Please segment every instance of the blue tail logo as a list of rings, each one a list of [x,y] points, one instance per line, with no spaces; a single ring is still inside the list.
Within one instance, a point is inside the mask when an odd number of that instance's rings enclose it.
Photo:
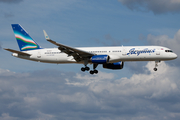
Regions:
[[[24,51],[31,50],[40,49],[40,47],[29,35],[21,25],[17,24],[12,24],[12,26],[16,39],[20,49],[20,51]]]

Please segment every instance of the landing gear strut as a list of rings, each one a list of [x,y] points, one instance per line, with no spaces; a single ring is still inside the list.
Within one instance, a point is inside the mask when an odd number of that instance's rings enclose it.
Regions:
[[[158,63],[162,62],[160,61],[155,61],[155,66],[154,71],[157,71]]]

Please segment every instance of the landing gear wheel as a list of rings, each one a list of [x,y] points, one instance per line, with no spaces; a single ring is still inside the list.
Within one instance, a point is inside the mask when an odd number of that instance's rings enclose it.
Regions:
[[[98,70],[92,70],[91,69],[90,74],[97,74],[98,72]]]
[[[154,68],[154,71],[157,71],[157,68]]]
[[[85,72],[86,69],[83,67],[82,66],[81,71]]]
[[[90,74],[94,74],[94,70],[93,72],[91,69]]]
[[[89,67],[85,67],[85,70],[88,71],[91,69]]]
[[[94,70],[94,73],[97,74],[98,72],[98,70]]]
[[[91,69],[88,67],[83,67],[82,66],[81,71],[86,72],[84,71],[89,71]]]

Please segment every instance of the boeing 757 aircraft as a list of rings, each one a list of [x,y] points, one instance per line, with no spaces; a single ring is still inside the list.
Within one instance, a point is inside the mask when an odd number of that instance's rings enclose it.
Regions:
[[[43,30],[46,40],[53,44],[57,46],[57,48],[41,48],[30,36],[23,27],[19,24],[12,24],[12,28],[14,32],[20,51],[15,50],[11,49],[4,49],[13,53],[12,55],[19,58],[35,61],[47,63],[53,63],[57,64],[72,63],[84,64],[84,67],[81,68],[82,72],[90,70],[90,74],[97,74],[99,70],[95,70],[100,63],[103,67],[104,68],[116,70],[114,69],[122,69],[124,65],[124,62],[129,61],[155,61],[155,64],[154,71],[157,71],[157,67],[159,62],[162,61],[172,60],[177,58],[177,56],[173,51],[168,48],[160,46],[130,46],[102,47],[78,47],[76,48],[61,44],[54,41],[50,39],[46,32]],[[93,64],[93,70],[91,70],[87,65],[89,64]]]

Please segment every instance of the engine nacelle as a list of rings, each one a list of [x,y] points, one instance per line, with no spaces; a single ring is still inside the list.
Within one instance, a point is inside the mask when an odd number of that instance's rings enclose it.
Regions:
[[[109,56],[107,55],[96,55],[91,57],[91,62],[94,63],[100,64],[104,64],[109,62]]]
[[[118,69],[122,69],[124,65],[124,62],[118,62],[116,63],[109,63],[103,64],[103,68],[111,69],[115,69],[113,70]]]

